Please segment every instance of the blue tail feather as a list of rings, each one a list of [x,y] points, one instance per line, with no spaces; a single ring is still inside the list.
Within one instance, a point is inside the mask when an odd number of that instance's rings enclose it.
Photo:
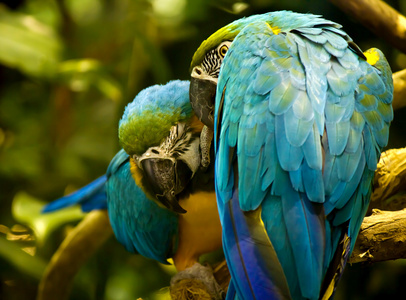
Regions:
[[[68,195],[58,199],[48,204],[43,208],[42,212],[45,213],[55,211],[67,207],[78,204],[80,204],[83,211],[88,212],[92,210],[101,209],[107,209],[107,201],[105,189],[105,184],[107,180],[106,175],[103,175],[89,184],[78,190]]]
[[[234,285],[238,292],[239,297],[245,299],[290,299],[290,294],[285,275],[278,259],[272,243],[270,241],[260,217],[261,213],[260,209],[250,212],[243,212],[239,205],[238,190],[234,190],[232,199],[225,204],[222,221],[223,229],[223,244],[229,267],[233,280],[235,280]]]

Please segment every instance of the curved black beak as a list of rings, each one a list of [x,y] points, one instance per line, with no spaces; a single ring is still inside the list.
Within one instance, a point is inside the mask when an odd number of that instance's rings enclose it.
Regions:
[[[189,94],[191,105],[195,113],[199,119],[203,123],[210,128],[214,130],[214,118],[215,98],[217,85],[212,81],[210,80],[191,77],[191,80]]]
[[[174,161],[170,159],[156,158],[143,159],[141,163],[148,183],[156,197],[156,200],[170,210],[177,213],[182,214],[187,212],[180,205],[176,196],[184,189],[190,180],[193,174],[189,167],[181,161],[177,160]]]

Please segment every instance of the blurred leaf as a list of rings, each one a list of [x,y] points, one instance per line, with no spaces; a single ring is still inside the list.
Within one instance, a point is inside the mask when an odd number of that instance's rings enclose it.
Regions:
[[[32,256],[21,250],[19,246],[15,243],[11,242],[0,236],[0,256],[3,258],[21,272],[34,278],[40,280],[44,271],[46,266],[46,262],[38,257]]]
[[[103,1],[95,0],[65,0],[65,4],[69,10],[72,17],[77,23],[82,24],[87,24],[99,18],[103,8]]]
[[[58,9],[58,5],[55,1],[31,0],[25,2],[21,12],[31,15],[38,20],[54,28],[59,27],[61,22],[61,15]]]
[[[15,68],[28,75],[36,77],[44,77],[51,78],[55,72],[57,64],[59,60],[61,48],[61,42],[59,38],[52,28],[42,23],[30,15],[8,11],[5,7],[0,5],[0,62],[9,67]]]
[[[14,198],[12,204],[12,214],[16,221],[28,225],[34,232],[37,239],[37,244],[41,247],[53,231],[59,228],[66,223],[78,221],[84,217],[85,215],[78,206],[69,207],[62,210],[50,213],[42,214],[41,211],[46,202],[42,201],[31,196],[24,192],[19,192]]]
[[[94,59],[76,59],[74,60],[70,60],[60,63],[58,75],[61,80],[68,84],[71,89],[76,92],[80,92],[87,91],[92,86],[94,87],[106,97],[114,101],[120,101],[122,98],[121,88],[118,82],[113,79],[103,68],[102,64],[98,61]]]

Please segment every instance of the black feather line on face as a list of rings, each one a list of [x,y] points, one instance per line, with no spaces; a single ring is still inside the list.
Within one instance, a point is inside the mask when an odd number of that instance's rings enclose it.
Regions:
[[[174,139],[174,145],[173,154],[172,154],[175,159],[179,157],[183,154],[190,148],[190,146],[195,139],[195,138],[199,136],[199,135],[194,133],[189,137],[191,138],[187,138],[187,135],[191,133],[191,128],[187,125],[182,132],[180,136],[176,136]]]
[[[223,59],[218,53],[217,49],[212,49],[214,50],[209,51],[205,56],[202,63],[202,67],[206,74],[207,74],[212,77],[217,78],[218,78],[222,61]]]

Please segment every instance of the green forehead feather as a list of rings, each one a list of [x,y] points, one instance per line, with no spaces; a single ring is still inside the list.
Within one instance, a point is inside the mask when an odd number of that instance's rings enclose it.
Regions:
[[[126,122],[122,122],[119,128],[119,140],[122,147],[127,153],[131,155],[135,154],[140,155],[146,151],[150,147],[159,145],[168,134],[171,127],[186,118],[182,116],[182,112],[180,108],[172,110],[171,114],[146,108],[141,115],[135,114],[130,116]]]
[[[157,146],[169,135],[170,129],[175,124],[189,120],[193,114],[189,99],[189,81],[174,80],[165,85],[156,85],[148,88],[140,92],[131,103],[129,103],[125,109],[123,116],[119,124],[119,142],[123,149],[130,155],[136,154],[140,155],[146,151],[150,147]]]
[[[201,63],[206,53],[212,49],[218,46],[221,42],[226,41],[232,41],[237,35],[241,29],[238,23],[234,22],[218,30],[214,33],[206,40],[202,42],[202,43],[193,56],[191,64],[191,68]]]

